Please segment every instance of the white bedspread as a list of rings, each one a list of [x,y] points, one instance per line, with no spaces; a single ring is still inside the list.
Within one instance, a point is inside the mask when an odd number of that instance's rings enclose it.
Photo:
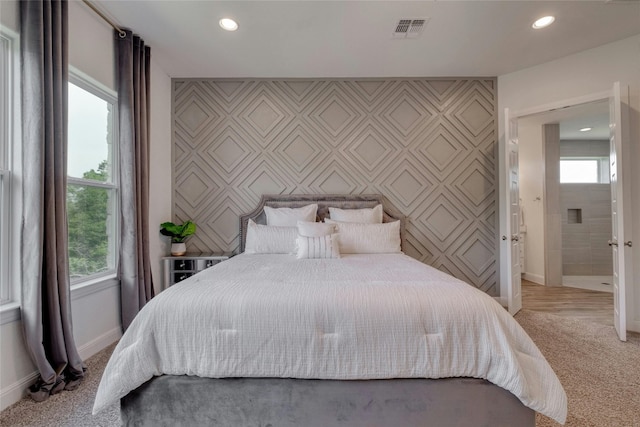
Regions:
[[[221,263],[162,292],[143,308],[119,342],[104,372],[92,411],[99,412],[154,376],[165,374],[210,377],[270,377],[336,379],[430,378],[459,377],[483,378],[513,393],[527,406],[564,424],[567,408],[566,395],[555,374],[536,346],[520,326],[493,298],[465,283],[402,254],[388,255],[345,255],[342,259],[319,260],[299,260],[289,255],[240,255]]]

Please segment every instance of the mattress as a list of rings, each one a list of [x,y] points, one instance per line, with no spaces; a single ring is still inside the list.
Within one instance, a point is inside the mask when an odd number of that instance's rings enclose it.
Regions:
[[[525,405],[562,423],[566,417],[566,395],[557,377],[534,343],[515,320],[491,297],[474,287],[402,254],[346,255],[339,259],[323,260],[299,260],[291,255],[249,255],[243,254],[216,265],[160,293],[143,308],[119,342],[103,374],[94,405],[94,414],[115,402],[154,376],[165,375],[187,375],[216,378],[235,377],[260,377],[347,380],[401,378],[441,378],[464,377],[483,378],[511,392]]]

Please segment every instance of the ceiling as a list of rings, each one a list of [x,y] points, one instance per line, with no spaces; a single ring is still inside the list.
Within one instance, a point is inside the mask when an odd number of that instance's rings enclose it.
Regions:
[[[528,116],[518,119],[519,126],[527,127],[532,126],[541,126],[544,124],[560,124],[560,140],[609,140],[609,104],[607,100],[592,102]],[[589,131],[583,132],[579,130],[588,127],[593,128]]]
[[[151,48],[154,59],[172,77],[254,77],[258,78],[369,77],[475,77],[499,76],[640,33],[640,0],[587,1],[481,1],[259,1],[93,0],[97,7],[117,23],[138,33]],[[417,39],[393,39],[392,34],[399,19],[428,18],[422,34]],[[546,29],[534,30],[530,27],[534,20],[548,14],[556,15],[556,22]],[[236,32],[224,32],[217,23],[223,17],[233,18],[240,24]]]

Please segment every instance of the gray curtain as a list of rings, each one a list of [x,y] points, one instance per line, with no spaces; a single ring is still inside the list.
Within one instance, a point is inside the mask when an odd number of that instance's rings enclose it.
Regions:
[[[120,178],[121,236],[119,266],[121,293],[122,325],[125,330],[139,311],[154,295],[149,256],[148,206],[149,192],[149,120],[150,50],[139,37],[133,35],[131,31],[125,31],[126,37],[121,37],[119,31],[114,31],[117,62],[116,66],[119,115]]]
[[[68,265],[66,204],[67,148],[67,86],[68,66],[67,43],[68,23],[67,4],[65,0],[20,1],[21,39],[23,165],[23,213],[21,229],[22,237],[21,255],[22,293],[21,315],[27,348],[40,373],[40,379],[27,390],[34,400],[41,401],[62,390],[76,388],[83,376],[83,364],[76,347],[72,331],[70,285]]]

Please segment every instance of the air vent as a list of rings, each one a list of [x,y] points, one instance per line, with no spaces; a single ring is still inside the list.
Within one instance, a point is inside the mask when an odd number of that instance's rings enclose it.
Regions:
[[[417,38],[421,34],[428,19],[421,18],[417,19],[400,19],[397,24],[393,33],[393,38]]]

